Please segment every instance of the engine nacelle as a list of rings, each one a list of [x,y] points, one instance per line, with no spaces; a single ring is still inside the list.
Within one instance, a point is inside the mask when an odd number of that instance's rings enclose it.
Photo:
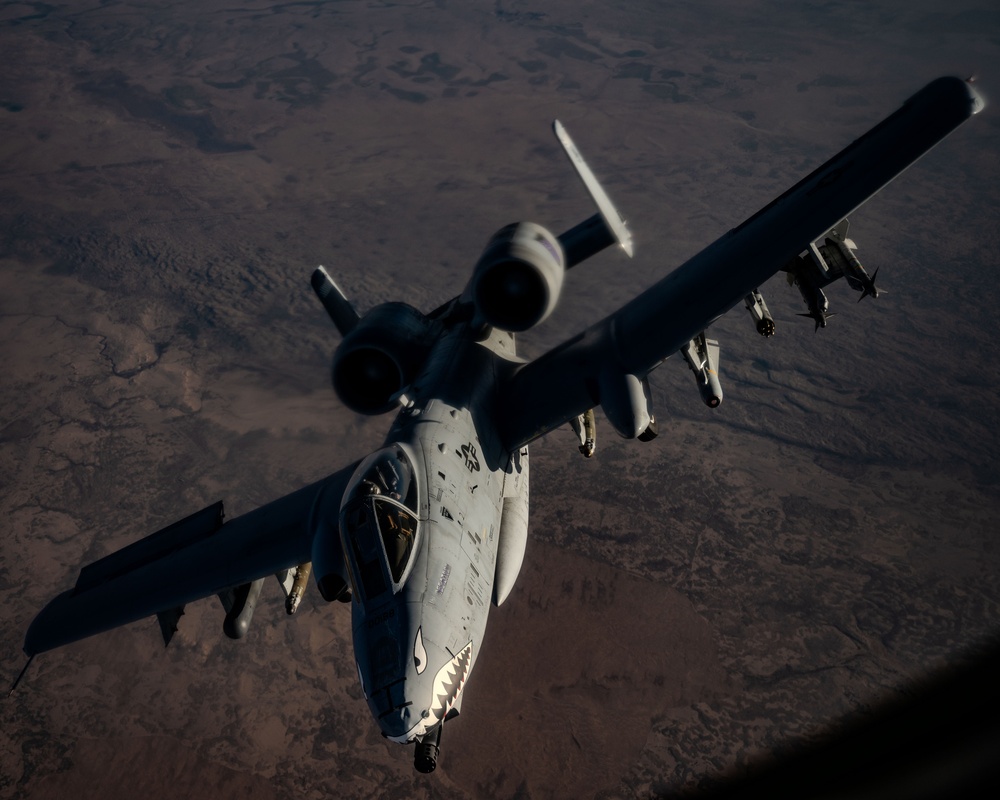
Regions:
[[[433,325],[427,318],[413,307],[401,302],[392,302],[380,305],[368,312],[344,338],[333,357],[332,380],[334,389],[343,403],[356,412],[366,414],[380,414],[392,409],[400,392],[415,379],[425,361],[433,341]]]
[[[557,237],[541,226],[531,222],[521,222],[505,226],[492,237],[476,266],[470,286],[472,299],[479,317],[490,326],[509,332],[523,332],[543,321],[554,309],[560,296],[565,269],[565,255]]]

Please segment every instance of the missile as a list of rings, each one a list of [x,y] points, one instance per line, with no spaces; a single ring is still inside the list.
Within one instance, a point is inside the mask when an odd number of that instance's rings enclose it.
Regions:
[[[798,315],[813,319],[815,323],[815,330],[826,327],[828,319],[834,315],[829,313],[829,301],[822,289],[814,282],[801,276],[798,282],[799,290],[809,309],[808,313],[802,313]]]
[[[695,375],[697,385],[704,401],[711,408],[716,408],[722,403],[723,394],[718,375],[719,355],[720,351],[718,341],[706,339],[703,331],[696,337],[688,342],[681,351],[682,355]]]
[[[756,288],[745,297],[745,304],[754,321],[757,332],[764,337],[769,337],[774,334],[775,324],[762,295]]]
[[[849,222],[845,219],[829,232],[820,251],[828,263],[833,263],[843,274],[851,287],[857,291],[863,292],[859,301],[867,296],[878,297],[879,291],[875,284],[878,270],[869,275],[855,254],[857,246],[853,240],[847,237]]]
[[[829,273],[827,266],[815,244],[811,244],[809,254],[795,258],[787,268],[789,284],[796,285],[809,311],[797,315],[810,318],[815,321],[815,331],[826,327],[828,319],[836,315],[828,312],[829,302],[821,287],[821,276]]]

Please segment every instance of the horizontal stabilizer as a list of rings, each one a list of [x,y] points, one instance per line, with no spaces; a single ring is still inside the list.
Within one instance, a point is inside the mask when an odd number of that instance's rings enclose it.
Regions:
[[[617,242],[630,258],[633,254],[632,238],[625,221],[581,155],[562,124],[557,119],[553,124],[553,129],[563,148],[598,209],[600,214],[595,215],[558,237],[565,253],[567,269]]]
[[[342,336],[346,336],[357,324],[360,318],[358,314],[343,292],[322,265],[314,270],[311,279],[311,285]]]

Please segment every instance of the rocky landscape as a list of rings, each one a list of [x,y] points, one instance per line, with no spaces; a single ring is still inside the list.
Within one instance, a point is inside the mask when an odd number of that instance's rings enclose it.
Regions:
[[[593,212],[548,128],[560,117],[631,222],[637,258],[608,251],[571,274],[557,314],[522,340],[523,353],[536,356],[612,310],[762,206],[941,74],[977,75],[987,100],[1000,95],[1000,14],[989,1],[660,3],[469,2],[134,3],[130,2],[0,3],[0,676],[12,682],[25,662],[20,649],[30,619],[89,562],[220,498],[231,518],[330,472],[380,445],[390,420],[350,414],[329,389],[329,360],[338,338],[307,283],[313,266],[323,262],[362,309],[396,298],[428,311],[460,290],[489,235],[516,218],[564,230]],[[723,406],[704,408],[683,360],[672,358],[651,377],[661,436],[648,446],[616,439],[599,415],[598,457],[585,462],[567,430],[533,444],[532,529],[525,566],[511,599],[493,614],[489,637],[433,777],[414,774],[409,750],[381,741],[356,681],[347,609],[311,593],[291,619],[272,583],[246,641],[225,640],[217,601],[191,605],[167,650],[152,619],[37,657],[18,691],[0,705],[0,798],[77,798],[650,797],[703,785],[897,696],[928,671],[957,662],[1000,629],[1000,496],[996,252],[1000,198],[1000,116],[993,104],[852,217],[852,235],[886,295],[857,305],[848,286],[831,286],[831,324],[814,335],[799,295],[780,275],[762,288],[778,324],[777,336],[761,340],[740,307],[711,328],[722,347]]]

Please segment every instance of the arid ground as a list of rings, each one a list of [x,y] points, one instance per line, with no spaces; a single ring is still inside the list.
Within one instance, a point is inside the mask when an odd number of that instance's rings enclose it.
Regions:
[[[609,312],[758,209],[941,74],[975,75],[986,98],[1000,97],[1000,12],[992,0],[676,2],[374,2],[52,2],[0,2],[0,678],[11,683],[23,665],[22,636],[39,608],[74,582],[80,566],[221,498],[230,518],[326,474],[380,445],[390,420],[349,413],[329,388],[329,359],[339,339],[307,283],[313,266],[324,263],[361,309],[396,298],[428,311],[460,291],[489,235],[512,219],[531,219],[561,232],[593,212],[548,128],[560,117],[631,223],[637,257],[609,251],[571,273],[556,315],[521,340],[524,355],[537,355]],[[532,530],[524,569],[512,598],[492,615],[491,632],[433,776],[414,774],[410,750],[382,741],[357,684],[347,607],[325,604],[314,589],[291,619],[273,583],[244,642],[226,640],[215,599],[190,606],[167,650],[152,619],[37,657],[15,696],[0,702],[0,798],[72,798],[647,797],[701,785],[891,697],[1000,631],[998,257],[1000,190],[1000,112],[994,103],[851,218],[859,255],[887,293],[859,304],[847,285],[831,286],[831,325],[815,334],[798,293],[779,275],[762,288],[777,322],[777,336],[764,341],[739,307],[711,327],[722,348],[723,406],[706,409],[681,358],[672,358],[651,376],[661,436],[649,445],[617,439],[601,418],[597,458],[582,460],[567,430],[533,444]]]

